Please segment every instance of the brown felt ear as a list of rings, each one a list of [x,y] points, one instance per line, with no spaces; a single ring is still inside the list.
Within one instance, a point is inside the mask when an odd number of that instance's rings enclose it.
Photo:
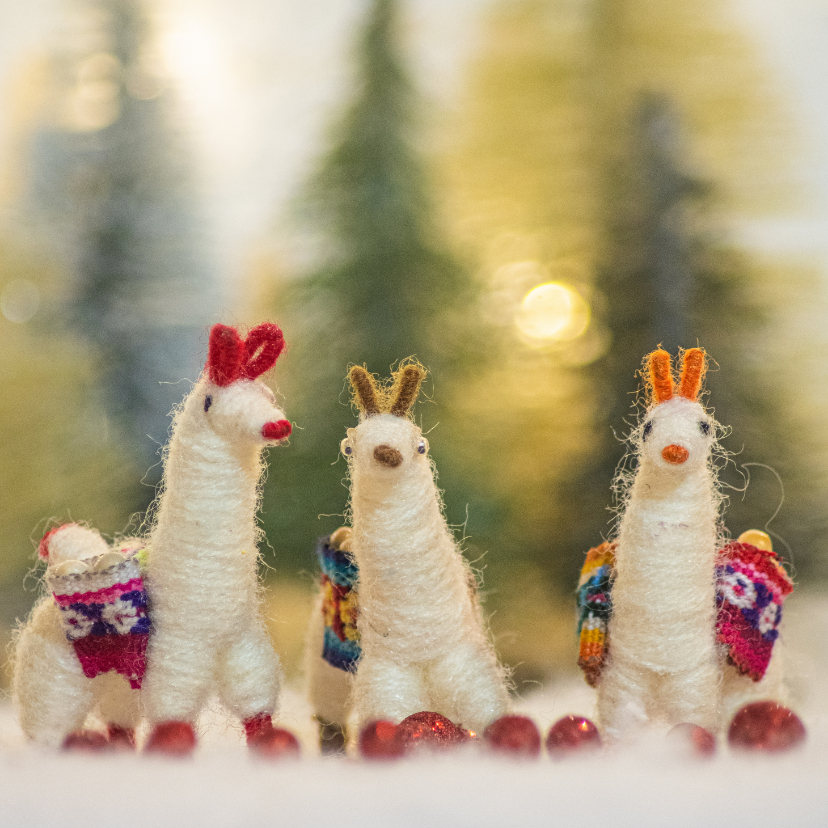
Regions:
[[[648,360],[649,364],[650,383],[652,390],[653,404],[659,404],[673,398],[674,386],[671,370],[671,359],[669,353],[660,349],[651,353]]]
[[[679,395],[693,401],[697,399],[706,369],[706,356],[704,350],[700,348],[692,348],[684,351],[679,391]]]
[[[349,379],[355,392],[355,397],[357,404],[361,411],[367,415],[372,415],[380,413],[380,409],[377,399],[376,388],[372,377],[362,366],[353,366],[349,373]]]
[[[390,413],[403,418],[416,400],[420,386],[425,376],[425,370],[417,365],[408,365],[396,374],[394,386],[391,393],[391,401]]]

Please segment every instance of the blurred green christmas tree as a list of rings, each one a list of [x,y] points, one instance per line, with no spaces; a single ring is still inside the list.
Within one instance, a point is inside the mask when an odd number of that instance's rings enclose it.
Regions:
[[[469,325],[463,316],[472,290],[465,272],[447,252],[439,234],[422,155],[417,148],[419,100],[407,71],[401,49],[397,0],[372,0],[356,49],[355,96],[333,132],[332,145],[309,184],[304,203],[306,220],[317,229],[320,255],[315,269],[281,296],[277,317],[283,321],[289,345],[290,371],[284,384],[289,414],[300,424],[293,437],[290,455],[281,455],[268,483],[262,522],[277,553],[277,564],[294,567],[297,560],[310,565],[314,538],[341,523],[347,495],[341,484],[345,463],[333,467],[346,428],[354,424],[345,378],[349,364],[360,363],[384,378],[397,361],[413,355],[423,361],[443,388],[449,375],[469,353]]]

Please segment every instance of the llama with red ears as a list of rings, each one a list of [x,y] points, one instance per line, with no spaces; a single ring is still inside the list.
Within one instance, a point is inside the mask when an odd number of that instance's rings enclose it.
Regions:
[[[253,328],[244,340],[232,326],[216,325],[212,328],[206,370],[174,417],[171,439],[165,455],[163,481],[148,542],[147,583],[153,628],[148,650],[148,665],[141,698],[153,729],[147,745],[149,750],[185,752],[195,746],[195,722],[210,697],[217,692],[221,704],[243,721],[249,742],[263,748],[283,742],[287,734],[274,728],[271,719],[278,705],[282,672],[260,614],[258,580],[258,543],[260,532],[256,523],[263,470],[262,450],[290,436],[291,427],[270,389],[257,378],[273,366],[285,346],[282,332],[275,324],[266,323]]]
[[[674,382],[669,353],[659,349],[646,359],[645,379],[649,380],[650,405],[631,438],[637,464],[615,482],[622,499],[616,539],[589,551],[579,586],[580,664],[590,685],[597,687],[598,716],[604,736],[611,741],[628,741],[653,725],[704,728],[710,741],[742,702],[783,694],[779,648],[773,653],[784,598],[793,587],[763,532],[747,531],[735,542],[725,543],[721,516],[722,502],[713,455],[719,426],[698,400],[706,367],[706,354],[698,347],[683,352],[679,383]],[[777,704],[777,714],[797,718],[791,712]]]
[[[258,592],[259,532],[256,522],[263,468],[262,450],[289,437],[292,428],[269,388],[257,379],[274,365],[285,345],[279,327],[266,323],[253,328],[244,340],[234,328],[218,324],[211,329],[206,370],[174,415],[172,436],[165,454],[163,480],[148,538],[123,541],[110,552],[98,532],[70,524],[48,533],[40,547],[48,562],[46,582],[52,593],[36,609],[17,642],[14,692],[23,728],[30,737],[45,744],[105,748],[106,736],[83,730],[88,715],[96,708],[117,738],[133,743],[139,708],[136,694],[153,727],[147,746],[148,750],[186,755],[196,746],[194,723],[213,694],[244,723],[249,746],[270,755],[297,750],[295,738],[271,724],[279,699],[282,671],[261,617]]]

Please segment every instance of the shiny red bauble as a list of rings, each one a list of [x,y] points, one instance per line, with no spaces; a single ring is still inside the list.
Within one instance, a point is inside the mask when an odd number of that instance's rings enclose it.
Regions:
[[[690,723],[682,723],[675,726],[668,734],[668,738],[691,756],[699,758],[708,758],[714,756],[716,752],[716,739],[710,732],[701,726]]]
[[[271,726],[267,728],[263,728],[247,740],[249,750],[257,756],[272,759],[295,758],[300,756],[300,745],[295,736],[287,730]]]
[[[469,732],[456,726],[446,717],[434,712],[424,711],[407,716],[398,726],[397,735],[407,751],[423,746],[433,748],[449,748],[468,741],[471,737]]]
[[[380,720],[369,723],[360,732],[358,743],[359,754],[363,757],[370,760],[387,760],[400,758],[405,752],[405,746],[398,734],[398,726],[389,721]]]
[[[538,729],[532,720],[524,716],[511,715],[501,717],[487,727],[483,734],[484,743],[487,748],[497,753],[522,758],[535,758],[539,756],[541,751],[541,737]]]
[[[803,743],[806,737],[806,731],[802,722],[796,714],[785,706],[773,701],[757,701],[744,706],[735,715],[731,722],[728,732],[728,741],[731,747],[742,750],[771,753],[781,753],[792,749]]]
[[[596,750],[601,747],[601,738],[597,727],[587,718],[573,715],[569,715],[559,720],[551,727],[546,739],[546,748],[549,755],[553,758],[561,758],[578,753]]]

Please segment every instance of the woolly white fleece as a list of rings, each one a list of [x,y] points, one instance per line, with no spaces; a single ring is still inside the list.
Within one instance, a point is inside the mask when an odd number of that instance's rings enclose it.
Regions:
[[[485,632],[477,600],[474,579],[446,523],[428,454],[417,451],[423,440],[420,429],[406,418],[386,413],[364,417],[357,427],[349,430],[352,528],[351,549],[358,566],[359,621],[362,655],[354,681],[353,697],[360,725],[379,718],[398,722],[412,713],[427,710],[438,712],[460,725],[478,732],[507,712],[509,701],[504,675]],[[373,455],[377,446],[386,446],[401,453],[402,461],[395,469],[381,463]]]
[[[152,610],[153,631],[148,650],[148,667],[141,694],[148,717],[154,723],[170,720],[194,722],[213,692],[240,719],[276,710],[282,677],[280,662],[273,649],[260,614],[258,591],[258,530],[255,518],[259,503],[259,483],[263,471],[262,450],[268,442],[261,434],[264,424],[285,419],[271,391],[259,380],[238,380],[223,388],[211,383],[206,372],[174,417],[173,434],[165,459],[164,484],[150,538],[146,582]]]
[[[12,693],[21,726],[28,737],[42,744],[59,746],[68,734],[83,727],[89,715],[96,711],[104,722],[126,728],[136,727],[140,718],[138,691],[132,690],[124,678],[114,673],[90,679],[85,676],[73,647],[67,639],[60,618],[60,609],[49,594],[38,603],[26,625],[20,630],[15,647]],[[110,549],[97,531],[77,524],[66,524],[47,539],[49,566],[55,566],[67,560],[81,560],[105,553]]]
[[[613,611],[609,626],[609,660],[598,687],[598,716],[609,740],[629,739],[654,721],[669,726],[684,722],[696,723],[715,732],[739,703],[778,692],[780,683],[779,654],[775,653],[767,678],[758,684],[737,676],[734,668],[725,665],[725,654],[716,641],[715,562],[722,540],[719,516],[721,499],[711,458],[717,425],[699,403],[679,396],[651,408],[634,437],[638,461],[618,529],[615,580],[612,592]],[[669,445],[682,446],[690,452],[685,462],[676,464],[666,461],[661,452]],[[626,485],[623,476],[617,486]]]

